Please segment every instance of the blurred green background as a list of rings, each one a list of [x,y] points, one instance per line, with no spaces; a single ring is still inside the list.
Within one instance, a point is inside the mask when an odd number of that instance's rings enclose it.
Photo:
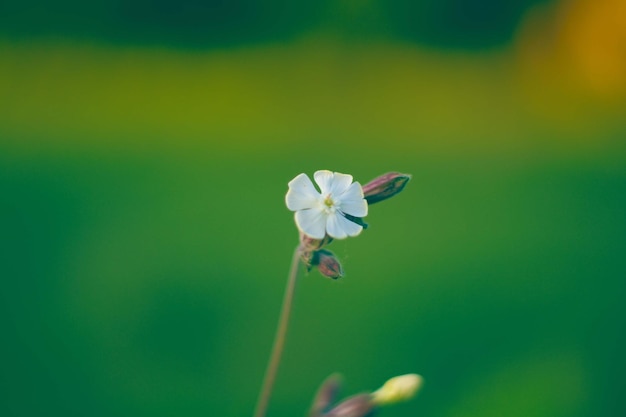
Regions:
[[[335,371],[346,376],[345,395],[376,388],[392,375],[420,372],[427,383],[417,399],[382,411],[384,416],[477,417],[626,416],[622,382],[626,364],[626,4],[621,0],[466,0],[208,1],[180,0],[80,1],[4,0],[0,7],[0,319],[1,327],[0,416],[244,416],[252,413],[270,349],[292,250],[298,241],[292,215],[283,204],[288,181],[301,172],[329,169],[350,174],[363,183],[389,170],[412,173],[414,179],[400,196],[370,208],[369,229],[357,238],[334,242],[330,248],[342,259],[347,276],[334,283],[313,272],[301,279],[289,337],[269,416],[303,416],[320,381]]]

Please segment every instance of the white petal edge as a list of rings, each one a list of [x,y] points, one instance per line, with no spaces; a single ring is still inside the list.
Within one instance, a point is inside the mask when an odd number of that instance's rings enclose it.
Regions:
[[[337,197],[340,201],[340,207],[342,212],[357,217],[365,217],[368,213],[368,206],[367,202],[364,198],[363,192],[360,183],[356,182],[350,185],[344,193]]]
[[[353,237],[357,236],[362,232],[363,228],[363,227],[349,220],[342,216],[339,216],[340,223],[341,223],[349,237]]]
[[[328,170],[319,170],[314,173],[314,177],[315,181],[319,187],[322,195],[324,195],[330,192],[333,181],[334,176],[332,172]]]
[[[313,208],[311,209],[297,211],[295,214],[295,221],[298,229],[308,236],[315,239],[324,239],[326,232],[326,215],[321,208]]]
[[[319,199],[320,195],[315,188],[312,182],[306,174],[301,173],[288,183],[289,189],[285,197],[286,204],[289,210],[294,211],[312,208],[316,206]]]

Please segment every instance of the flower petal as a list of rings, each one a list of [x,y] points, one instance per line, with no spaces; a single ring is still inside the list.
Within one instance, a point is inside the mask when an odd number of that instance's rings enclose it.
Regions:
[[[301,231],[308,236],[315,239],[324,239],[326,232],[326,213],[320,208],[313,208],[309,209],[296,211],[295,216],[296,224],[300,231]]]
[[[315,181],[319,187],[322,195],[324,195],[330,192],[333,181],[334,176],[332,172],[328,170],[319,170],[314,173],[314,177]]]
[[[354,237],[360,234],[364,227],[360,225],[355,223],[340,215],[339,220],[347,234],[351,237]]]
[[[354,181],[345,192],[337,197],[340,201],[340,207],[342,212],[357,217],[365,217],[368,213],[368,206],[367,202],[364,198],[363,192],[360,183]]]
[[[289,189],[285,198],[286,204],[289,209],[293,211],[312,208],[316,206],[320,196],[307,174],[301,173],[288,183]]]
[[[326,231],[328,234],[330,236],[337,239],[342,239],[348,236],[357,236],[362,231],[363,227],[345,218],[344,216],[337,212],[328,215],[326,222]]]
[[[339,239],[343,239],[347,237],[347,233],[341,225],[338,219],[343,217],[340,213],[334,212],[329,214],[326,220],[326,225],[325,225],[328,235],[334,238]]]
[[[332,179],[329,192],[331,193],[334,198],[344,193],[349,187],[353,180],[352,175],[344,174],[335,172]]]

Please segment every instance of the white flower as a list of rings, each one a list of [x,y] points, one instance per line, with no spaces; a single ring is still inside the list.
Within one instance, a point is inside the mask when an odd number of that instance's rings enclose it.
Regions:
[[[361,185],[357,182],[352,182],[354,178],[350,175],[333,172],[326,170],[321,170],[314,173],[314,178],[321,192],[317,191],[312,182],[306,174],[300,174],[288,183],[289,189],[286,196],[286,205],[291,211],[295,211],[295,222],[300,231],[312,238],[323,239],[326,234],[334,238],[341,239],[351,236],[357,236],[364,227],[344,217],[348,215],[361,218],[368,214],[368,206],[363,193]]]

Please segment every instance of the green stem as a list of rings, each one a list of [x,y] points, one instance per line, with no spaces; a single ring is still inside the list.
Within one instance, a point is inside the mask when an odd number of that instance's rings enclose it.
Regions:
[[[301,253],[299,247],[294,252],[283,300],[282,307],[270,359],[264,378],[262,387],[256,407],[254,417],[264,417],[266,413],[272,391],[280,362],[285,342],[292,307],[296,284]]]

